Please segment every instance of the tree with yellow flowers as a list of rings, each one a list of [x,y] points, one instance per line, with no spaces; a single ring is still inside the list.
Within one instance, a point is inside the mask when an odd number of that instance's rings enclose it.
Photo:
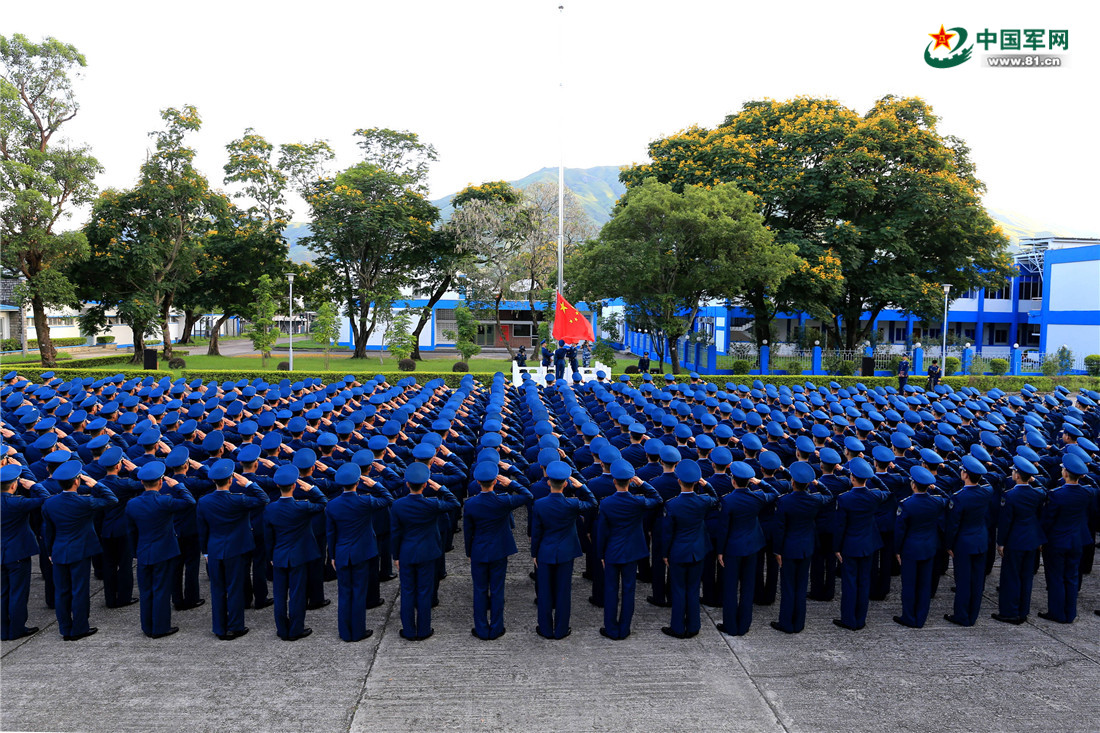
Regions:
[[[696,126],[649,144],[651,162],[624,169],[620,179],[630,188],[652,176],[676,189],[730,182],[758,197],[758,210],[778,241],[795,245],[803,263],[777,287],[750,283],[742,297],[755,314],[758,328],[764,329],[777,311],[806,311],[822,319],[837,341],[851,348],[868,336],[873,320],[885,308],[899,308],[933,320],[939,309],[939,284],[950,283],[959,291],[987,285],[999,287],[1009,272],[1008,242],[981,205],[982,186],[963,140],[938,132],[939,120],[923,99],[888,95],[862,115],[833,100],[800,97],[782,102],[763,100],[749,102],[712,130]]]

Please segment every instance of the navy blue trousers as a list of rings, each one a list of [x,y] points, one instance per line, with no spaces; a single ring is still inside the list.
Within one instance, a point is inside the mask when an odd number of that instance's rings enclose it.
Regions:
[[[685,563],[669,562],[671,614],[670,626],[674,632],[682,634],[696,634],[700,629],[700,591],[703,565],[701,561]]]
[[[198,534],[177,537],[181,555],[175,559],[174,580],[172,595],[173,603],[177,606],[191,606],[197,603],[201,598],[199,576],[201,557]]]
[[[574,559],[559,563],[538,563],[536,580],[538,628],[545,637],[562,638],[569,628],[571,609],[571,587]]]
[[[372,573],[372,564],[375,558],[358,563],[336,568],[338,592],[338,631],[341,639],[350,642],[358,641],[366,637],[366,609],[368,604],[369,580]]]
[[[796,633],[802,631],[805,625],[806,603],[811,558],[789,558],[785,557],[780,572],[781,594],[778,622],[783,630]]]
[[[637,561],[627,563],[607,563],[603,570],[604,627],[610,637],[616,639],[624,638],[630,634],[632,620],[635,608]]]
[[[844,556],[841,564],[842,576],[841,621],[848,626],[858,629],[865,625],[869,604],[871,565],[873,556],[856,557]]]
[[[817,534],[817,544],[811,560],[811,569],[809,597],[819,601],[831,601],[835,596],[837,560],[835,556],[833,533],[819,530]]]
[[[425,637],[431,630],[431,608],[433,595],[436,585],[436,559],[420,563],[401,563],[399,569],[401,592],[401,605],[402,635],[409,639]]]
[[[910,559],[903,555],[901,563],[901,618],[906,624],[917,627],[922,627],[927,619],[930,605],[935,557],[918,560]]]
[[[278,636],[285,640],[299,636],[303,633],[305,626],[307,591],[308,563],[290,567],[274,567],[273,579],[274,613],[277,632]]]
[[[1006,548],[1002,558],[1000,578],[999,605],[999,614],[1012,618],[1019,618],[1029,616],[1036,558],[1036,550],[1013,550]]]
[[[956,589],[953,614],[956,620],[969,627],[976,623],[982,604],[985,580],[986,551],[968,555],[955,554],[953,563]]]
[[[101,537],[102,553],[102,570],[105,604],[110,608],[118,607],[129,603],[132,599],[134,582],[133,569],[133,557],[129,539],[126,535],[118,537]],[[173,560],[173,567],[169,570],[170,576],[175,565]]]
[[[26,629],[26,623],[28,616],[28,604],[30,585],[31,559],[27,558],[23,560],[7,563],[0,567],[0,639],[7,640],[20,636]]]
[[[207,567],[211,588],[212,632],[217,635],[224,635],[244,630],[245,584],[252,553],[247,553],[219,560],[208,558]]]
[[[156,563],[137,565],[137,575],[139,590],[141,628],[144,633],[149,635],[166,633],[171,626],[171,613],[172,609],[171,598],[175,558]]]
[[[1065,623],[1071,623],[1077,616],[1077,599],[1079,590],[1082,550],[1046,547],[1043,551],[1043,558],[1046,575],[1048,602],[1048,612],[1055,620]]]
[[[758,562],[758,552],[742,556],[724,556],[723,603],[723,623],[726,633],[737,636],[747,633],[752,623],[754,598],[756,586],[755,573]]]
[[[85,633],[89,630],[90,582],[90,557],[76,562],[63,564],[53,563],[53,572],[55,592],[55,612],[58,622],[58,628],[61,636],[73,636]]]
[[[507,569],[507,557],[489,562],[471,562],[471,569],[473,589],[473,620],[475,633],[479,638],[486,639],[494,637],[504,631],[504,623],[503,616],[505,600],[504,592]]]

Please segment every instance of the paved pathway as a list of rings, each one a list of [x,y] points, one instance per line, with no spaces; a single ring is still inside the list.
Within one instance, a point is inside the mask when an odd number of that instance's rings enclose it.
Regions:
[[[641,585],[633,635],[615,643],[597,635],[603,612],[587,603],[590,586],[577,575],[574,582],[572,636],[557,642],[537,638],[525,538],[519,537],[522,552],[510,562],[504,638],[492,643],[472,638],[468,562],[451,552],[434,621],[435,637],[413,644],[398,637],[397,581],[383,585],[387,605],[368,612],[373,638],[347,645],[336,636],[335,583],[325,586],[333,605],[307,615],[315,634],[294,644],[277,640],[270,610],[245,612],[252,632],[238,641],[221,643],[210,632],[209,605],[174,616],[182,632],[159,641],[140,635],[137,608],[106,610],[97,594],[92,603],[92,622],[101,632],[77,643],[62,642],[35,577],[30,623],[46,627],[35,637],[3,644],[0,667],[0,729],[68,731],[439,731],[443,730],[692,731],[1100,731],[1100,616],[1100,576],[1086,576],[1079,620],[1068,628],[1038,619],[1017,628],[984,617],[974,629],[960,629],[941,619],[949,609],[951,580],[945,579],[926,628],[914,630],[896,626],[898,580],[888,601],[872,604],[867,629],[853,634],[831,625],[840,602],[810,603],[806,630],[798,636],[783,635],[767,626],[778,609],[758,607],[751,633],[735,640],[716,631],[721,611],[707,609],[702,633],[692,640],[674,640],[659,633],[668,612],[645,604],[646,585]],[[1036,579],[1034,611],[1046,608],[1042,575]],[[986,614],[991,611],[995,574],[988,587]],[[520,509],[517,535],[526,523]]]

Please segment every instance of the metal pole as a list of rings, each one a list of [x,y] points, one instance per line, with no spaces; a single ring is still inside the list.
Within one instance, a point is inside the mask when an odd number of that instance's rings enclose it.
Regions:
[[[559,77],[559,155],[558,188],[558,226],[557,257],[558,261],[557,289],[560,293],[563,288],[564,238],[564,133],[564,87],[563,80]],[[562,69],[563,53],[563,44],[564,6],[559,4],[559,62],[559,75],[563,73]]]
[[[944,294],[944,314],[942,340],[941,360],[942,360],[941,370],[946,367],[946,357],[947,359],[946,348],[948,323],[949,303],[948,298],[951,287],[951,284],[943,284]]]
[[[288,274],[289,284],[289,325],[288,329],[289,333],[289,369],[293,372],[294,366],[293,341],[293,291],[294,273]]]

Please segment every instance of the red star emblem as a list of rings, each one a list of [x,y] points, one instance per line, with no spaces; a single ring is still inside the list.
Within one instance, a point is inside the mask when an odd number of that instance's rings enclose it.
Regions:
[[[927,34],[936,41],[933,50],[935,50],[943,46],[949,51],[951,50],[949,40],[957,34],[946,32],[942,23],[938,34]]]

